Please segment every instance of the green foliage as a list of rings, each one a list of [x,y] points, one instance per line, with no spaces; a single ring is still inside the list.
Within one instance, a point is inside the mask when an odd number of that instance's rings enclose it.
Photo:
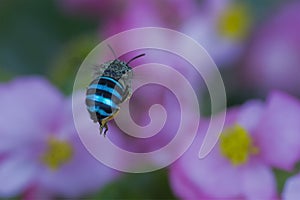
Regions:
[[[289,173],[289,172],[278,169],[274,169],[273,171],[276,178],[277,186],[277,190],[279,194],[281,194],[283,190],[286,180],[290,177],[291,177],[291,173]]]
[[[67,17],[59,7],[59,1],[47,0],[40,1],[38,0],[12,0],[2,0],[0,8],[0,66],[6,70],[13,74],[29,74],[36,73],[45,75],[51,65],[53,58],[63,45],[78,35],[96,31],[96,24],[79,18]]]
[[[169,187],[168,179],[168,175],[166,170],[161,170],[149,173],[141,174],[126,174],[118,180],[104,188],[101,192],[92,197],[92,199],[175,199]]]
[[[9,73],[0,66],[0,82],[2,82],[10,80],[12,78],[12,74]]]
[[[277,185],[277,190],[279,194],[281,194],[285,185],[286,180],[292,176],[293,176],[299,173],[300,169],[300,163],[299,163],[295,166],[294,170],[290,171],[290,172],[278,169],[273,169],[274,174],[276,179]]]
[[[96,36],[92,35],[87,35],[85,36],[81,36],[71,41],[59,52],[57,57],[52,64],[52,67],[50,68],[49,75],[50,80],[63,91],[67,94],[71,94],[76,74],[81,64],[90,51],[97,45],[97,41]]]

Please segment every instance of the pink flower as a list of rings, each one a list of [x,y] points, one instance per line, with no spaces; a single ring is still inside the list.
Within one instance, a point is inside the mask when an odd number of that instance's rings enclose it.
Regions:
[[[69,13],[74,14],[93,17],[100,22],[102,22],[101,30],[105,36],[109,36],[125,30],[138,27],[153,26],[161,26],[176,29],[180,27],[183,22],[195,12],[197,4],[196,0],[189,0],[185,1],[177,0],[166,0],[162,1],[158,0],[146,1],[148,0],[133,1],[111,0],[112,1],[104,0],[63,0],[65,1],[59,2],[64,10]]]
[[[118,17],[112,17],[107,20],[104,26],[100,27],[100,31],[106,36],[110,36],[129,29],[143,27],[147,27],[152,26],[169,28],[178,30],[186,20],[194,14],[197,9],[197,2],[194,0],[180,1],[182,0],[164,0],[166,1],[154,0],[150,1],[144,0],[138,1],[128,1],[126,8],[123,12],[123,14]]]
[[[71,106],[71,101],[68,99],[65,100],[59,92],[44,79],[37,77],[26,77],[16,79],[8,83],[0,85],[0,108],[1,112],[0,119],[0,134],[1,138],[0,143],[0,197],[11,197],[24,194],[28,197],[37,198],[53,197],[57,196],[66,197],[76,197],[98,190],[116,176],[116,172],[96,161],[86,150],[83,146],[76,132],[73,122]]]
[[[244,76],[248,87],[258,89],[258,88],[262,91],[266,92],[273,89],[281,89],[297,95],[300,95],[300,88],[297,86],[300,85],[300,80],[298,75],[300,70],[300,15],[299,11],[300,7],[300,2],[295,2],[285,6],[269,20],[265,22],[255,36],[252,44],[249,49],[246,60],[245,59],[246,66],[244,70]]]
[[[250,7],[240,2],[238,3],[231,0],[209,0],[203,2],[197,13],[185,21],[184,25],[182,26],[180,30],[194,39],[205,48],[218,65],[228,64],[236,60],[242,53],[251,28],[251,14]]]
[[[110,129],[107,136],[109,138],[118,145],[122,149],[134,152],[149,152],[157,150],[165,146],[174,138],[179,127],[181,113],[183,117],[189,117],[190,113],[182,113],[178,100],[172,92],[160,85],[148,84],[135,91],[129,101],[130,107],[130,114],[135,123],[141,126],[146,126],[150,125],[154,128],[159,130],[152,137],[140,138],[131,137],[122,131],[120,129],[114,122],[110,122]],[[166,121],[161,130],[158,128],[152,120],[157,121],[163,121],[162,113],[155,112],[155,119],[150,120],[149,111],[150,107],[155,104],[159,104],[165,108],[167,115]],[[165,74],[161,74],[161,77],[165,77],[166,82],[173,82],[174,87],[180,88],[182,86],[178,80],[173,81],[171,77]],[[145,129],[144,132],[138,132],[133,128],[129,134],[133,134],[139,136],[144,136],[151,133],[150,129]],[[159,75],[151,70],[147,70],[150,76],[154,76],[158,77]],[[129,127],[130,123],[125,125]],[[138,79],[133,81],[139,81]],[[122,141],[121,143],[117,141]],[[155,80],[155,77],[152,79]],[[183,95],[184,91],[182,91]]]
[[[286,181],[284,189],[282,194],[282,198],[285,200],[292,200],[299,199],[300,197],[300,189],[299,191],[300,185],[300,174],[299,174],[290,178]]]
[[[233,108],[228,111],[224,129],[220,138],[217,144],[207,157],[201,160],[197,158],[203,136],[207,127],[208,123],[204,122],[200,127],[198,136],[188,151],[171,167],[170,176],[170,181],[175,194],[179,197],[185,199],[216,198],[236,198],[259,199],[272,199],[276,197],[276,182],[271,167],[275,167],[288,170],[293,168],[295,164],[299,159],[300,145],[300,126],[299,122],[300,118],[300,102],[288,95],[280,92],[273,92],[268,98],[265,104],[256,100],[250,101],[239,107]]]

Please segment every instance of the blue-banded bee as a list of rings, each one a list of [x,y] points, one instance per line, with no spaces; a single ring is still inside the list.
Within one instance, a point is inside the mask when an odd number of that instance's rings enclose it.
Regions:
[[[104,129],[104,137],[108,129],[107,122],[113,119],[117,114],[120,108],[119,104],[129,99],[132,93],[131,88],[131,81],[133,74],[132,69],[129,65],[130,62],[136,59],[145,55],[146,54],[141,54],[136,56],[131,59],[126,63],[120,60],[115,56],[115,59],[102,64],[97,69],[94,80],[90,83],[87,89],[86,94],[86,106],[92,120],[96,123],[98,122],[100,126],[100,133],[101,135]],[[114,55],[115,53],[109,45],[109,47]]]

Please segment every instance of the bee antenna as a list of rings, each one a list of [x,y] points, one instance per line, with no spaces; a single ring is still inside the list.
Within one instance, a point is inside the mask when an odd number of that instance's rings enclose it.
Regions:
[[[140,57],[145,56],[145,53],[144,53],[142,54],[141,54],[137,56],[136,56],[129,60],[126,64],[127,65],[134,60]]]
[[[113,49],[108,43],[107,45],[109,49],[110,49],[113,54],[115,58],[116,60],[117,58],[117,57],[114,50]]]

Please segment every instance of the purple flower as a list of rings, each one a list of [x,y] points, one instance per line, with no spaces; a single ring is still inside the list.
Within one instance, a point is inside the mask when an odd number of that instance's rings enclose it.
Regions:
[[[299,174],[290,178],[286,181],[284,189],[282,194],[282,198],[285,200],[292,200],[299,199],[300,197],[300,189],[299,191],[300,185],[300,174]]]
[[[25,77],[18,78],[8,83],[0,85],[0,108],[1,112],[0,119],[0,133],[1,137],[0,144],[0,197],[10,197],[25,194],[30,197],[35,198],[42,198],[51,196],[74,197],[93,192],[99,189],[115,177],[116,172],[96,161],[86,150],[83,146],[76,132],[73,122],[70,98],[65,100],[60,93],[44,79],[39,77]]]
[[[109,36],[125,30],[138,27],[153,26],[161,26],[176,29],[178,29],[184,21],[195,13],[197,6],[197,2],[194,0],[180,1],[182,0],[163,0],[165,1],[155,0],[150,1],[144,0],[137,1],[105,0],[65,0],[59,3],[65,11],[72,14],[76,14],[93,17],[102,23],[101,32],[103,31],[105,36]]]
[[[300,70],[300,12],[299,14],[300,5],[299,1],[285,6],[269,20],[265,22],[255,36],[252,44],[249,49],[246,60],[245,59],[246,66],[244,70],[244,74],[247,86],[255,89],[259,88],[260,90],[265,92],[274,89],[279,89],[287,91],[291,93],[299,95],[300,93],[300,88],[297,86],[300,85],[300,80],[298,75]]]
[[[203,122],[200,127],[198,136],[188,151],[171,167],[170,176],[170,181],[175,194],[179,197],[185,199],[214,198],[229,198],[272,199],[276,197],[276,185],[274,176],[270,167],[275,167],[283,169],[292,169],[300,157],[298,152],[300,152],[300,126],[299,122],[300,118],[300,105],[299,101],[287,95],[280,92],[273,92],[268,98],[265,104],[256,100],[250,101],[239,107],[233,108],[228,111],[224,129],[217,144],[207,157],[202,160],[198,159],[198,153],[208,122]]]
[[[138,132],[133,127],[132,132],[135,131],[134,135],[143,136],[153,132],[157,133],[151,137],[143,138],[126,137],[126,134],[116,127],[111,130],[115,131],[108,135],[113,141],[117,141],[116,137],[122,137],[122,141],[126,140],[127,142],[120,144],[121,148],[129,151],[138,152],[151,152],[160,149],[168,144],[175,136],[180,124],[180,117],[189,118],[193,120],[196,118],[191,117],[192,113],[181,113],[183,112],[180,107],[179,100],[172,92],[169,87],[164,86],[157,84],[147,84],[135,91],[129,101],[130,105],[130,110],[131,116],[135,123],[141,126],[152,126],[156,131],[150,131],[150,129],[145,129],[144,132]],[[177,58],[171,55],[160,52],[154,51],[149,52],[148,50],[144,59],[152,63],[163,63],[178,73],[182,74],[185,78],[194,88],[195,93],[199,92],[200,78],[197,72],[192,66],[188,64],[181,58]],[[187,99],[181,104],[188,104],[191,97],[186,92],[187,89],[181,80],[176,79],[171,74],[167,73],[163,70],[159,71],[159,70],[154,71],[150,66],[155,64],[151,64],[143,67],[143,74],[135,74],[137,77],[132,82],[139,82],[145,76],[153,81],[160,80],[166,84],[173,85],[173,88],[178,88],[178,94],[176,95],[182,96]],[[162,112],[155,112],[153,119],[150,120],[149,113],[150,106],[160,104],[165,110],[167,115],[165,123],[161,129],[151,120],[158,121],[163,121]],[[163,57],[159,54],[163,53]],[[128,123],[127,126],[131,126]]]
[[[182,0],[164,0],[166,1],[154,0],[150,1],[144,0],[138,1],[129,1],[127,5],[122,14],[118,17],[112,17],[107,20],[104,26],[100,28],[101,33],[105,36],[110,36],[129,29],[143,27],[151,26],[160,27],[164,27],[179,30],[184,22],[196,12],[197,8],[197,2],[194,0],[180,1]]]
[[[199,10],[200,10],[187,20],[180,30],[184,33],[190,36],[202,45],[208,52],[217,64],[227,64],[236,60],[241,54],[244,48],[246,40],[249,34],[251,26],[251,16],[249,7],[245,4],[236,2],[229,0],[211,0],[203,2]]]

